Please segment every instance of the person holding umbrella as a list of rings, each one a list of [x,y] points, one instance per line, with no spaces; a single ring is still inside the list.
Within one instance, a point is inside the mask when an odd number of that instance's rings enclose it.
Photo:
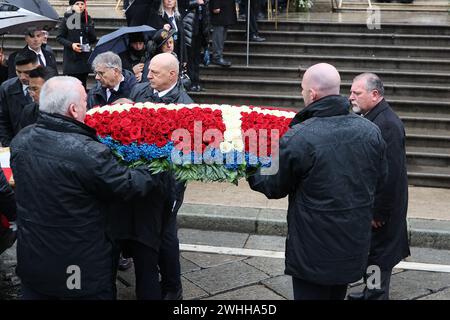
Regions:
[[[64,75],[72,76],[80,80],[86,89],[87,78],[90,71],[91,67],[88,61],[90,54],[90,48],[97,40],[94,23],[92,19],[88,14],[86,8],[86,1],[69,0],[69,5],[73,6],[70,11],[66,12],[60,26],[57,41],[64,46],[63,69]]]

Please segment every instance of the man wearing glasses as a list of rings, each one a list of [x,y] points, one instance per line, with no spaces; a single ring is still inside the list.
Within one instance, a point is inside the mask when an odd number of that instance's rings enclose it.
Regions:
[[[119,99],[124,98],[128,98],[132,89],[136,83],[136,79],[133,73],[127,70],[122,70],[122,63],[119,56],[112,52],[106,52],[97,56],[94,60],[92,65],[97,83],[89,92],[88,99],[88,109],[98,106],[102,106],[113,103]]]
[[[5,147],[9,146],[12,139],[19,131],[21,127],[20,126],[21,115],[24,107],[32,102],[32,99],[29,93],[29,73],[39,65],[36,54],[32,51],[20,51],[15,58],[15,68],[17,76],[4,82],[0,88],[0,142],[4,148]]]

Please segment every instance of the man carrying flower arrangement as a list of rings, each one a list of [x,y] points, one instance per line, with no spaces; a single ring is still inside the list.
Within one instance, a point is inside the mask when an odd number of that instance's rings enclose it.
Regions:
[[[173,206],[167,212],[167,219],[162,236],[162,241],[159,251],[159,259],[158,263],[161,276],[161,297],[165,300],[178,300],[182,299],[181,271],[179,257],[179,240],[177,234],[177,226],[176,221],[177,213],[183,201],[185,188],[185,184],[174,180],[172,186],[172,200]],[[182,85],[179,81],[179,63],[176,57],[169,53],[162,53],[154,57],[150,62],[148,75],[149,83],[144,83],[136,85],[129,98],[135,102],[153,102],[169,104],[172,103],[179,103],[188,104],[194,102],[184,90]],[[154,293],[154,289],[151,284],[150,278],[155,278],[150,275],[150,271],[142,267],[142,275],[137,269],[136,276],[136,283],[140,282],[140,286],[148,292]],[[131,246],[134,252],[133,259],[136,267],[136,259],[143,261],[148,260],[146,256],[148,251],[143,248],[141,243],[134,241]],[[136,247],[142,248],[142,250],[133,249]],[[148,295],[143,292],[144,297]]]
[[[385,153],[385,143],[377,126],[369,121],[349,112],[350,106],[348,99],[339,95],[340,87],[340,75],[332,65],[322,63],[311,67],[305,72],[302,82],[302,93],[306,108],[299,112],[291,122],[289,131],[281,138],[279,150],[279,171],[271,175],[262,175],[260,171],[248,179],[251,188],[264,194],[270,199],[278,199],[289,195],[288,224],[288,233],[286,245],[285,273],[293,277],[294,300],[314,299],[341,300],[345,298],[348,284],[360,280],[365,273],[369,248],[374,199],[377,184],[385,179],[387,171],[387,163]]]
[[[105,226],[108,206],[112,198],[125,200],[155,192],[161,192],[160,186],[170,184],[169,175],[152,175],[145,166],[132,169],[119,165],[109,148],[97,140],[96,131],[84,124],[86,112],[86,94],[81,82],[73,77],[54,77],[46,82],[40,93],[40,107],[41,115],[36,124],[26,127],[11,142],[11,161],[16,187],[18,237],[17,244],[17,273],[22,282],[22,299],[115,299],[115,268],[118,258],[114,253],[112,242],[107,235]]]

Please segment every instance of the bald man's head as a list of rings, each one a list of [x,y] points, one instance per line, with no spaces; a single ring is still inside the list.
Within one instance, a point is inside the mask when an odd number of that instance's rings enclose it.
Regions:
[[[325,63],[321,63],[312,66],[306,70],[302,80],[302,93],[304,100],[306,106],[319,99],[327,96],[334,95],[339,95],[340,91],[340,85],[341,81],[340,76],[338,72],[335,67],[329,64]]]
[[[163,53],[159,54],[152,58],[149,67],[148,79],[152,88],[160,92],[168,89],[172,86],[177,83],[179,74],[179,61],[173,54],[169,53]]]

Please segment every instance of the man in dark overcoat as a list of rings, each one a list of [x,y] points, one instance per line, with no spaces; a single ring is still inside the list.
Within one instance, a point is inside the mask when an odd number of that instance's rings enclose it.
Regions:
[[[348,295],[350,299],[361,299],[374,300],[389,299],[389,285],[393,267],[403,259],[410,255],[407,230],[408,185],[406,163],[405,140],[405,132],[403,124],[384,98],[384,90],[383,83],[377,75],[370,73],[365,73],[357,76],[353,81],[350,98],[355,111],[362,114],[364,118],[370,120],[378,126],[387,145],[387,156],[389,172],[386,182],[377,188],[372,225],[372,235],[370,252],[367,265],[379,266],[381,273],[381,282],[371,288],[366,287],[362,293]]]
[[[226,40],[228,28],[233,25],[237,22],[235,0],[211,0],[209,5],[210,11],[210,20],[213,27],[212,37],[212,56],[211,63],[225,67],[230,67],[232,62],[223,59],[224,44]]]
[[[278,170],[268,171],[263,168],[247,179],[251,188],[264,194],[270,199],[278,199],[289,195],[289,205],[287,217],[288,231],[286,246],[285,273],[293,277],[294,300],[341,300],[345,298],[348,284],[357,281],[365,274],[367,258],[370,244],[370,231],[375,193],[377,184],[384,179],[387,169],[385,154],[385,144],[378,127],[369,121],[349,112],[350,106],[348,99],[340,95],[340,76],[337,70],[329,64],[322,63],[310,67],[305,73],[302,80],[302,93],[306,107],[294,117],[287,132],[281,139],[279,145]]]

